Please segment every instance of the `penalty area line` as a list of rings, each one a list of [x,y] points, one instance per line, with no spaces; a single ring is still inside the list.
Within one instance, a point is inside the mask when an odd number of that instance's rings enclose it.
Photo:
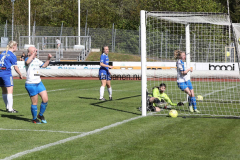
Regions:
[[[20,157],[27,154],[39,151],[53,146],[65,143],[76,139],[90,135],[106,130],[117,126],[140,118],[142,118],[145,116],[139,116],[137,117],[132,118],[125,120],[124,120],[120,122],[115,123],[101,128],[93,130],[93,131],[83,133],[79,135],[70,137],[62,140],[60,140],[56,142],[51,143],[38,147],[36,147],[32,149],[21,152],[18,153],[11,156],[7,157],[1,160],[9,160]]]

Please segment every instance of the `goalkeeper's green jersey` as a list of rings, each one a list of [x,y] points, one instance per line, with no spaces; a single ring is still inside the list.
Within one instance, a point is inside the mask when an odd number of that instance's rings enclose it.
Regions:
[[[158,88],[154,88],[153,91],[153,97],[159,98],[160,101],[162,99],[170,105],[173,106],[177,106],[177,104],[176,103],[172,103],[172,102],[166,93],[160,93]]]

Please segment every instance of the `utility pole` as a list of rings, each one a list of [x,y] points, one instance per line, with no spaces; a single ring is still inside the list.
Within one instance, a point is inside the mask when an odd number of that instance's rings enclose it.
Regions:
[[[13,42],[13,37],[14,23],[14,4],[15,0],[11,0],[12,4],[12,40]]]

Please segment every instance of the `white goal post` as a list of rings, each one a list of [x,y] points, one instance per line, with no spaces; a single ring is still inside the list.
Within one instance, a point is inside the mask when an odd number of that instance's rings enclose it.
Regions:
[[[146,93],[151,93],[154,86],[159,86],[160,83],[165,83],[167,86],[165,92],[173,102],[183,102],[184,106],[168,106],[167,109],[162,107],[158,114],[167,115],[171,108],[177,109],[179,115],[197,115],[194,113],[190,113],[188,109],[188,104],[187,95],[178,88],[176,80],[177,74],[176,69],[154,71],[146,69],[153,62],[159,62],[159,67],[163,66],[172,65],[169,67],[175,67],[176,61],[173,57],[174,50],[186,51],[186,68],[193,67],[193,72],[187,74],[190,76],[194,91],[195,97],[202,96],[203,100],[197,102],[197,106],[201,113],[199,115],[240,117],[240,98],[238,97],[240,90],[238,49],[239,43],[236,43],[240,37],[240,25],[232,25],[229,15],[224,13],[180,12],[161,12],[155,11],[149,12],[142,10],[140,15],[141,23],[141,46],[142,100],[142,117],[147,115],[147,108]],[[239,32],[236,30],[239,26]]]

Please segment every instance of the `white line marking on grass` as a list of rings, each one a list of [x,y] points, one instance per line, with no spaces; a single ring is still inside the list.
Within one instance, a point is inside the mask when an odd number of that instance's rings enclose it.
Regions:
[[[203,95],[203,97],[211,95],[217,92],[223,91],[226,90],[235,88],[240,86],[240,85],[236,85],[238,86],[234,86],[226,88],[220,90],[216,90],[214,91]],[[187,103],[189,101],[185,101],[182,103]]]
[[[114,91],[127,92],[137,92],[141,93],[140,89],[139,91],[127,90],[111,90]],[[99,91],[99,89],[75,89],[78,90],[88,90]]]
[[[49,144],[38,147],[28,150],[21,152],[20,152],[9,157],[7,157],[1,160],[9,160],[20,157],[21,156],[38,151],[51,147],[57,145],[65,143],[79,138],[94,134],[111,128],[126,123],[143,117],[144,116],[139,116],[137,117],[132,118],[125,120],[109,125],[102,128],[96,129],[92,131],[83,133],[79,135],[70,137],[53,143],[49,143]]]
[[[65,89],[58,89],[54,90],[50,90],[46,92],[53,92],[63,90],[67,90]],[[21,94],[15,94],[12,96],[19,96],[24,95],[28,95],[28,93],[23,93]],[[0,98],[2,98],[1,96]]]
[[[0,130],[4,130],[8,131],[6,130],[15,131],[26,131],[41,132],[50,132],[65,133],[75,133],[79,134],[82,133],[86,133],[84,132],[74,132],[64,131],[60,131],[46,130],[37,130],[23,129],[8,129],[0,128]]]
[[[202,96],[206,96],[214,94],[214,93],[226,90],[238,87],[239,85],[235,86],[234,86],[226,88],[219,90],[214,91],[204,95]]]
[[[76,89],[70,88],[68,89],[61,89],[51,90],[47,90],[47,92],[52,92],[64,90],[94,90],[99,91],[99,89]],[[138,91],[124,90],[114,90],[112,91],[117,91],[124,92],[122,91],[129,92],[138,92]],[[28,95],[28,93],[23,93],[21,94],[15,94],[12,96],[19,96],[24,95]],[[1,96],[0,98],[2,98]]]

